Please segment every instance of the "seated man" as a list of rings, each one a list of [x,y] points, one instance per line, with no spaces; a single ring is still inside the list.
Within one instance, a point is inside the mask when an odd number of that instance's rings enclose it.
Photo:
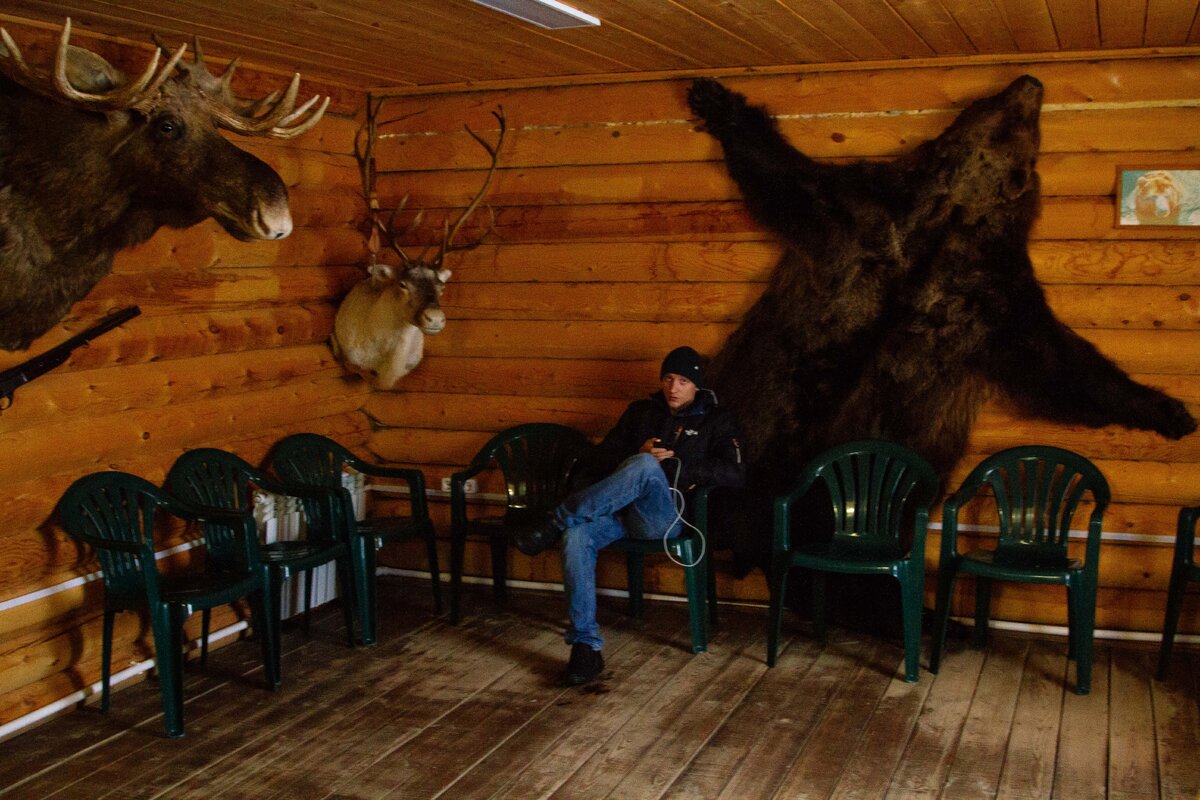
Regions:
[[[530,556],[553,546],[561,536],[565,592],[568,598],[570,623],[564,640],[573,647],[564,680],[571,685],[585,684],[597,678],[605,666],[600,652],[603,644],[596,618],[595,570],[598,550],[625,536],[648,539],[676,537],[684,530],[676,505],[685,492],[702,485],[742,486],[745,471],[740,452],[739,435],[733,415],[718,406],[715,395],[704,387],[701,359],[694,349],[684,346],[669,352],[660,369],[662,390],[630,404],[615,426],[589,456],[588,473],[608,476],[566,498],[547,521],[515,536],[515,545]]]

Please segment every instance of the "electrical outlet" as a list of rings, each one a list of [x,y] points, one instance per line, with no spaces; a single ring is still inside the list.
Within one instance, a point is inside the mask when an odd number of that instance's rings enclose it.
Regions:
[[[478,492],[478,485],[476,479],[469,479],[464,482],[464,493],[469,494],[473,494]],[[441,490],[447,493],[451,491],[451,478],[444,476],[441,480]]]

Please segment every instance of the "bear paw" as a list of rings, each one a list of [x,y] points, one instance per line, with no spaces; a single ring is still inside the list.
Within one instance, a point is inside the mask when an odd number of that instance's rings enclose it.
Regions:
[[[1177,440],[1196,431],[1197,427],[1197,422],[1187,410],[1184,404],[1172,398],[1165,398],[1158,408],[1158,417],[1152,429],[1167,438]]]
[[[745,107],[746,101],[743,96],[727,88],[717,81],[709,78],[696,78],[689,90],[687,100],[692,111],[704,121],[709,131],[716,134],[729,129],[734,125],[738,116]]]

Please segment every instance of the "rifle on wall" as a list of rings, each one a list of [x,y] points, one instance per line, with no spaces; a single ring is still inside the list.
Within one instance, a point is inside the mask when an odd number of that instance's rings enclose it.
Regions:
[[[6,410],[13,404],[13,393],[19,388],[65,362],[74,350],[112,329],[140,314],[140,307],[130,306],[112,313],[102,320],[43,353],[0,373],[0,411]]]

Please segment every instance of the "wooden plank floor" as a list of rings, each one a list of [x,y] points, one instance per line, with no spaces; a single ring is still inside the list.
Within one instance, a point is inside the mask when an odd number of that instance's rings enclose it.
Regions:
[[[156,682],[146,681],[116,693],[107,717],[92,703],[0,745],[0,796],[18,798],[491,798],[632,798],[636,800],[716,798],[1193,798],[1200,796],[1200,715],[1197,705],[1197,654],[1180,647],[1169,683],[1153,681],[1154,649],[1097,643],[1092,694],[1078,698],[1069,688],[1075,677],[1061,640],[997,634],[984,652],[953,641],[940,673],[906,685],[899,644],[835,628],[824,648],[807,637],[807,626],[789,616],[777,668],[765,667],[765,610],[725,607],[708,654],[690,654],[685,606],[651,602],[640,625],[624,616],[621,601],[602,599],[607,668],[603,681],[583,689],[564,689],[555,682],[568,649],[561,642],[562,596],[519,592],[508,612],[494,611],[485,592],[473,592],[460,627],[433,615],[425,582],[381,578],[382,629],[375,649],[347,648],[336,608],[321,609],[307,638],[296,625],[285,626],[284,685],[274,694],[262,688],[254,642],[239,642],[214,652],[205,672],[191,665],[186,681],[185,739],[164,738]]]

